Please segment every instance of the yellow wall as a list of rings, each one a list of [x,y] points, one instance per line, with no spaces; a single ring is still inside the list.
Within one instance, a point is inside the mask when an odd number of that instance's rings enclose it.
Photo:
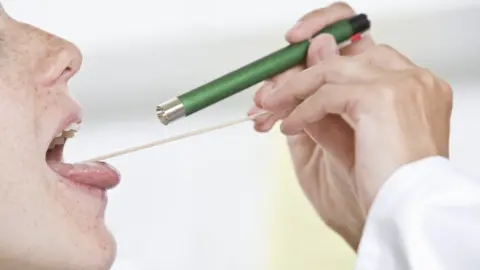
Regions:
[[[303,194],[295,178],[284,137],[278,131],[274,136],[272,148],[274,159],[271,171],[277,172],[270,183],[270,197],[273,202],[270,208],[271,215],[269,227],[270,234],[269,238],[270,247],[269,270],[312,270],[331,269],[340,270],[353,269],[355,256],[353,251],[347,246],[345,242],[323,224]]]

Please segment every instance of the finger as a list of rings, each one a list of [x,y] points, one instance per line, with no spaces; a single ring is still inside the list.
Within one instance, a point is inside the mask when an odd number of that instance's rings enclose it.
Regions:
[[[260,108],[255,105],[252,106],[252,107],[247,113],[248,116],[252,116],[266,111]],[[260,124],[266,121],[271,115],[269,114],[264,114],[266,115],[261,115],[251,120],[256,124]]]
[[[350,150],[353,149],[354,133],[350,125],[340,116],[329,114],[321,121],[307,126],[305,132],[292,136],[288,136],[288,140],[291,155],[296,167],[309,163],[313,156],[318,155],[323,155],[324,150],[328,153],[343,166],[347,169],[353,167],[353,152]],[[339,55],[338,46],[334,37],[328,34],[321,34],[313,39],[310,44],[307,59],[307,66],[312,66],[319,63],[324,60],[332,58]]]
[[[340,115],[328,114],[320,121],[306,126],[305,131],[311,137],[314,142],[318,144],[345,168],[350,169],[353,167],[354,157],[354,141],[354,130]]]
[[[262,108],[262,103],[263,99],[271,93],[274,89],[280,85],[281,85],[294,75],[300,73],[304,68],[304,67],[300,65],[292,68],[274,77],[269,80],[265,81],[263,85],[257,90],[254,96],[254,103],[255,103],[257,107]]]
[[[311,12],[303,16],[296,24],[292,29],[287,32],[286,37],[287,41],[291,43],[297,43],[309,39],[321,30],[330,25],[340,20],[345,19],[352,17],[355,13],[353,9],[347,4],[342,2],[337,2],[325,8],[318,9]]]
[[[270,131],[273,127],[279,120],[284,118],[288,116],[289,115],[291,111],[286,111],[278,115],[268,114],[259,116],[253,119],[254,125],[254,129],[259,132],[266,132]],[[265,110],[261,109],[256,106],[253,106],[248,112],[248,116],[251,116],[260,113],[265,112]]]
[[[293,161],[296,168],[300,168],[310,163],[311,160],[317,160],[324,151],[326,152],[348,171],[352,170],[354,163],[354,139],[354,130],[338,115],[329,114],[322,120],[314,124],[308,125],[304,132],[300,132],[298,135],[287,136],[290,148],[290,152]]]
[[[363,53],[353,57],[361,61],[369,63],[383,68],[397,70],[403,70],[412,68],[417,67],[412,61],[402,54],[393,48],[387,45],[378,45],[369,49]]]
[[[262,101],[270,92],[274,90],[274,86],[275,84],[273,80],[271,79],[266,81],[265,81],[261,87],[255,92],[254,97],[254,101],[255,105],[259,108],[262,108]]]
[[[290,111],[286,111],[279,115],[268,114],[259,116],[253,119],[254,125],[254,129],[259,132],[263,132],[262,133],[270,131],[273,127],[279,120],[284,118],[287,117],[290,113]],[[254,105],[248,112],[248,116],[250,116],[264,112],[266,111]]]
[[[290,114],[291,111],[286,111],[278,115],[270,115],[267,119],[262,122],[258,123],[257,124],[255,127],[256,130],[260,132],[267,132],[271,130],[278,121],[286,117]]]
[[[271,93],[276,85],[281,85],[291,77],[303,70],[303,66],[299,65],[281,74],[274,77],[270,80],[265,83],[256,93],[254,99],[256,106],[250,111],[256,113],[260,112],[260,109],[263,109],[262,100]],[[264,117],[260,117],[254,120],[255,124],[255,130],[262,132],[267,132],[272,129],[278,120],[287,116],[289,112],[279,112],[274,115],[268,115]]]
[[[330,83],[341,83],[364,82],[378,79],[383,73],[379,72],[378,68],[364,63],[360,61],[349,58],[339,56],[323,62],[305,70],[286,82],[283,86],[273,91],[265,97],[262,103],[262,108],[275,113],[287,110],[292,109],[319,89],[323,84]]]
[[[300,133],[309,125],[323,120],[327,115],[332,114],[338,115],[345,114],[354,119],[356,118],[352,109],[357,105],[361,98],[366,96],[368,87],[364,87],[364,84],[354,83],[356,84],[331,84],[325,85],[314,94],[297,106],[287,118],[283,122],[281,126],[281,131],[287,135],[294,135]]]
[[[279,117],[278,117],[274,115],[270,115],[264,122],[256,124],[255,127],[255,129],[259,132],[269,132],[279,120]]]
[[[314,65],[319,63],[324,60],[329,59],[339,54],[338,47],[335,39],[332,35],[328,34],[321,34],[312,40],[308,50],[307,59],[307,67],[310,67]]]
[[[299,65],[281,74],[276,76],[269,80],[265,82],[263,86],[255,93],[254,100],[255,104],[248,113],[248,115],[253,115],[260,112],[264,111],[261,104],[263,99],[272,91],[273,91],[276,84],[282,84],[286,81],[292,76],[302,71],[304,66]],[[270,131],[277,122],[282,118],[286,117],[289,112],[283,112],[276,115],[264,115],[257,118],[253,120],[255,124],[254,125],[254,129],[259,132],[266,132]]]
[[[317,146],[318,145],[307,133],[303,132],[296,135],[290,136],[286,136],[289,147],[290,153],[292,158],[291,159],[295,168],[302,170],[307,164],[310,164],[311,160],[317,160],[323,153],[322,148]]]

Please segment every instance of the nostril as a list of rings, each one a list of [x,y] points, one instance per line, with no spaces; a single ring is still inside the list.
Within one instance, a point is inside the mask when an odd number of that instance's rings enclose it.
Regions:
[[[64,83],[68,82],[70,78],[74,76],[76,72],[75,71],[72,67],[71,65],[57,65],[56,67],[52,68],[51,78],[49,81],[51,82],[48,84]]]
[[[68,48],[63,47],[63,48],[54,53],[51,54],[50,57],[42,61],[42,66],[44,67],[40,73],[41,83],[45,85],[49,85],[59,83],[66,83],[77,73],[80,68],[82,60],[81,54],[79,52],[75,47],[66,47]]]
[[[43,85],[50,85],[59,83],[63,84],[68,82],[76,74],[80,68],[82,63],[82,55],[76,46],[68,42],[61,39],[55,39],[56,43],[52,43],[48,49],[48,53],[46,58],[38,59],[39,66],[37,75],[39,82]]]
[[[67,80],[74,75],[74,70],[71,68],[73,67],[67,66],[62,72],[59,77],[59,79]]]
[[[66,67],[62,73],[62,75],[70,73],[72,70],[72,68],[70,67]]]

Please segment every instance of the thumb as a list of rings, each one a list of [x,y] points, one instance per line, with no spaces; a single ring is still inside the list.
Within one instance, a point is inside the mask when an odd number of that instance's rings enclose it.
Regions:
[[[312,39],[308,50],[307,61],[307,66],[309,67],[319,63],[320,62],[327,59],[339,54],[339,50],[335,39],[332,35],[328,34],[321,34],[316,37]]]

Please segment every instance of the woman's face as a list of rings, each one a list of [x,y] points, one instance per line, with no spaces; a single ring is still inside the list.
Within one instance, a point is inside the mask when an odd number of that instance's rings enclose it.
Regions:
[[[104,213],[106,202],[104,191],[118,184],[119,176],[115,171],[103,164],[63,164],[61,158],[63,141],[71,132],[61,132],[65,129],[74,129],[81,120],[80,106],[69,96],[67,82],[80,68],[82,57],[77,48],[67,41],[10,18],[0,6],[0,188],[0,269],[57,269],[61,270],[98,269],[109,269],[115,256],[115,243],[104,223]]]

